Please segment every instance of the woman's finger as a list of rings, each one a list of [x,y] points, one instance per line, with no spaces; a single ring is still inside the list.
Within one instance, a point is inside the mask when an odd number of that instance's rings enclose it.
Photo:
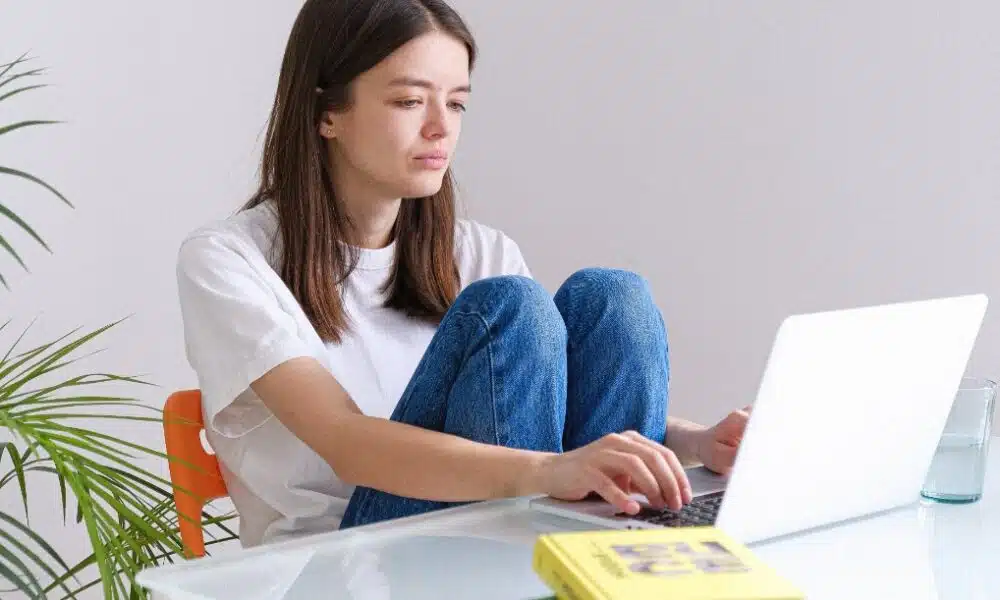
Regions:
[[[711,463],[713,468],[712,469],[721,474],[727,474],[734,464],[738,451],[738,447],[724,444],[717,444],[713,450]]]
[[[689,480],[681,462],[673,452],[665,448],[664,458],[674,476],[678,490],[683,504],[691,503],[693,497],[693,493]]]
[[[613,475],[624,474],[629,476],[631,481],[647,498],[650,504],[655,508],[659,509],[664,506],[663,492],[657,479],[642,458],[632,453],[616,450],[606,450],[599,455],[603,467],[612,469]]]
[[[740,410],[731,412],[724,421],[723,434],[723,441],[731,445],[738,445],[741,441],[749,420],[749,413],[744,410]]]
[[[590,487],[605,500],[626,514],[633,515],[637,513],[641,510],[641,506],[616,484],[614,480],[599,469],[595,468],[592,472],[590,478]]]
[[[621,474],[613,478],[614,483],[627,494],[630,494],[636,491],[635,486],[632,485],[631,478],[625,474]]]
[[[671,450],[660,444],[643,436],[637,432],[631,431],[624,434],[628,438],[648,455],[647,463],[654,462],[650,466],[659,481],[664,500],[667,506],[674,510],[680,510],[684,504],[689,503],[692,497],[691,488],[685,472],[676,456]]]

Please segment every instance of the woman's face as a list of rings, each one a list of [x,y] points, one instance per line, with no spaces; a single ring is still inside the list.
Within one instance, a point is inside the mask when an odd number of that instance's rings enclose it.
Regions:
[[[445,171],[450,163],[461,129],[462,117],[469,95],[469,58],[465,45],[449,35],[434,31],[411,40],[370,70],[357,77],[352,84],[348,111],[328,112],[320,124],[320,134],[331,141],[329,148],[338,187],[346,186],[352,191],[362,191],[389,199],[431,196],[440,189]]]

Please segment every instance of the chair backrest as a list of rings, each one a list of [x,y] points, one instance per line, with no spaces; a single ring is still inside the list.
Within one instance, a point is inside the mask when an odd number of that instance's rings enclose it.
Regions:
[[[188,556],[200,557],[205,554],[201,515],[206,503],[228,495],[216,456],[207,452],[202,444],[201,433],[204,427],[200,390],[183,390],[172,393],[167,399],[163,411],[163,421],[166,452],[170,459],[168,463],[175,504],[179,517],[179,527],[182,541],[188,552]]]

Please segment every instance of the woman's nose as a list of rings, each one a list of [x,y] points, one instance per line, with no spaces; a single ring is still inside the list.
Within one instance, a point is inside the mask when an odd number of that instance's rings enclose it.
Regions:
[[[450,131],[450,126],[448,122],[446,108],[438,103],[433,103],[428,106],[423,131],[424,136],[430,139],[439,139],[447,136]]]

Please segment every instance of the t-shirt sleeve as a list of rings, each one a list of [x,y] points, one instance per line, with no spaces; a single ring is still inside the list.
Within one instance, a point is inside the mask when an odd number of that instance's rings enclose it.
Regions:
[[[281,363],[296,357],[310,355],[308,344],[300,338],[295,320],[282,306],[272,287],[251,259],[253,251],[238,240],[221,235],[202,235],[186,239],[179,249],[176,272],[186,355],[197,377],[202,394],[203,410],[207,425],[226,437],[239,437],[260,426],[270,418],[271,413],[250,388],[251,383]]]
[[[525,276],[530,278],[532,276],[525,259],[517,243],[510,238],[501,234],[501,241],[502,251],[500,254],[503,265],[502,270],[504,274]]]
[[[464,284],[490,277],[509,275],[518,275],[531,278],[532,275],[520,248],[513,239],[500,230],[482,224],[473,220],[460,220],[458,224],[457,249],[456,257],[458,261]]]

